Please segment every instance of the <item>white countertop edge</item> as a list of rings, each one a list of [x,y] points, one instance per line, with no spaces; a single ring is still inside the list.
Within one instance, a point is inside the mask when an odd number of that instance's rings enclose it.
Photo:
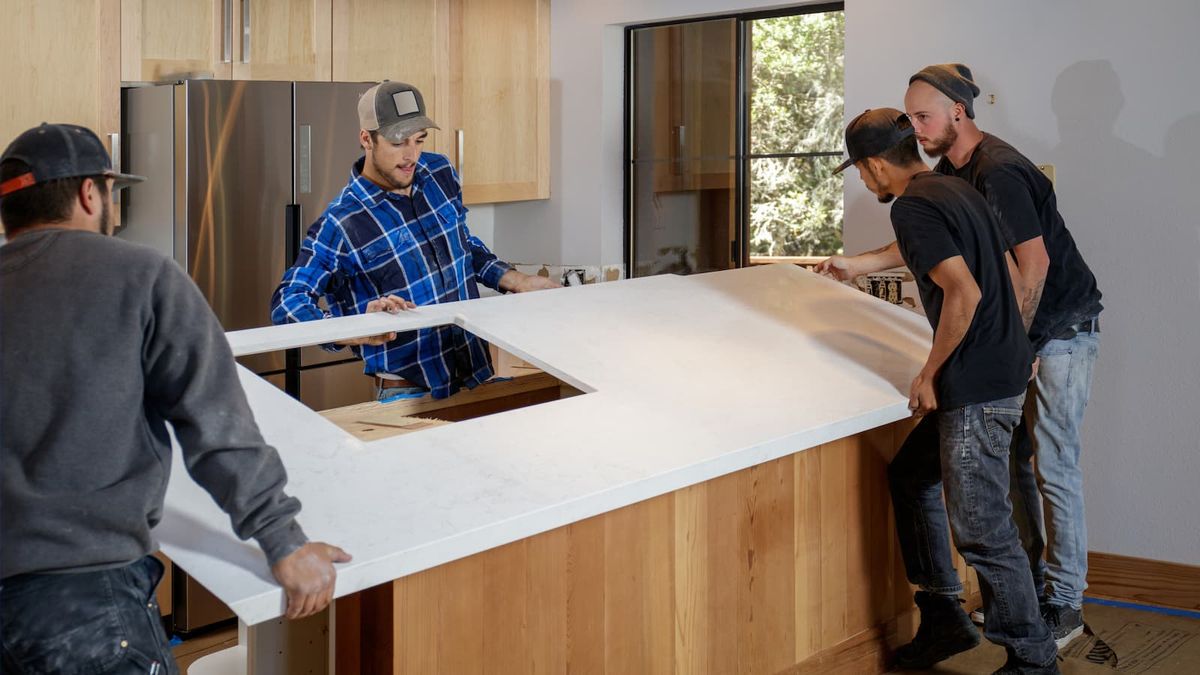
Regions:
[[[340,568],[335,597],[341,597],[420,572],[466,557],[732,473],[907,418],[911,415],[906,403],[898,403],[812,430],[806,430],[750,448],[737,451],[523,514],[415,547],[357,566],[353,562]],[[282,614],[284,596],[281,588],[232,603],[230,608],[249,626],[277,618]],[[170,547],[164,544],[163,551],[170,557]]]

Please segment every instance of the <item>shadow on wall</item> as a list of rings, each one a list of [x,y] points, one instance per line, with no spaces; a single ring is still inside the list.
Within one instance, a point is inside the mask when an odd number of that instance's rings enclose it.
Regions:
[[[1195,317],[1200,309],[1200,279],[1197,275],[1198,229],[1194,222],[1200,196],[1192,178],[1200,136],[1197,114],[1186,116],[1171,127],[1166,140],[1167,156],[1162,159],[1116,135],[1115,125],[1125,103],[1120,80],[1109,60],[1087,60],[1070,65],[1057,76],[1051,98],[1061,141],[1046,156],[1059,168],[1057,189],[1064,218],[1096,275],[1105,298],[1104,335],[1096,376],[1093,414],[1118,423],[1106,425],[1108,451],[1140,447],[1148,440],[1147,430],[1166,430],[1194,414],[1194,402],[1200,377],[1200,361],[1186,354],[1180,336],[1189,332],[1184,317]]]

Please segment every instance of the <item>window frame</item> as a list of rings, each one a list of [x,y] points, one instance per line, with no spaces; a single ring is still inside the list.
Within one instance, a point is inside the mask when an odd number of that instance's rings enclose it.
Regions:
[[[809,264],[824,258],[789,258],[767,259],[756,256],[753,260],[749,255],[750,197],[750,165],[754,159],[776,159],[842,157],[843,152],[750,153],[750,93],[751,63],[750,23],[757,20],[836,11],[845,12],[845,1],[790,6],[758,11],[730,13],[628,25],[624,31],[624,81],[623,216],[623,255],[628,277],[634,277],[633,151],[634,133],[633,127],[635,100],[633,86],[633,34],[635,30],[681,25],[700,22],[732,19],[736,21],[735,112],[735,188],[734,192],[737,234],[733,244],[739,267],[782,261]]]

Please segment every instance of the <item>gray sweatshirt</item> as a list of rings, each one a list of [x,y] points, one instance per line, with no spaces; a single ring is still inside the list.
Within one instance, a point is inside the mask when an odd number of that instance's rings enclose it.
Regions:
[[[234,532],[243,539],[255,538],[272,564],[307,541],[295,518],[301,504],[283,491],[287,476],[276,451],[261,438],[236,374],[233,357],[221,327],[200,292],[179,266],[151,249],[94,233],[53,228],[19,235],[0,248],[0,579],[31,572],[69,572],[125,565],[157,549],[149,531],[161,518],[172,456],[167,425],[173,426],[188,472],[230,517]]]

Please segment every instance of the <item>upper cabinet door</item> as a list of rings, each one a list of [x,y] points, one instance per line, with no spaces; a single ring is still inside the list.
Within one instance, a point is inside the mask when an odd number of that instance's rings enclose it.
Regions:
[[[429,116],[442,130],[431,132],[425,145],[426,151],[450,154],[454,147],[454,134],[448,114],[448,30],[449,0],[425,0],[405,3],[402,11],[396,11],[397,0],[333,0],[332,25],[332,80],[342,82],[375,82],[386,80],[405,82],[415,86],[421,93]]]
[[[121,79],[128,82],[158,82],[192,77],[231,78],[235,35],[233,22],[234,6],[239,0],[120,0]]]
[[[458,166],[464,185],[464,202],[483,203],[549,198],[549,0],[452,0],[450,20],[450,103],[453,126],[444,130],[455,135],[451,158]]]
[[[236,0],[233,4],[233,25],[234,41],[232,75],[234,79],[324,81],[331,81],[331,22],[332,0]]]
[[[0,24],[0,61],[10,65],[4,76],[3,95],[0,99],[0,151],[22,132],[43,122],[76,124],[91,128],[108,147],[120,131],[120,0],[5,0],[4,19]]]

